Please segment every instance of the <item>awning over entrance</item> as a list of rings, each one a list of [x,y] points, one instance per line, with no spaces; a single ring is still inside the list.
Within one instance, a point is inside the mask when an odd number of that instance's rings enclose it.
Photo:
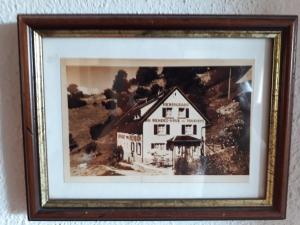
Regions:
[[[175,146],[187,146],[185,147],[192,146],[200,146],[203,141],[204,140],[198,139],[197,138],[187,135],[183,135],[179,136],[176,136],[168,140],[167,141],[167,149],[171,149],[171,151],[174,147]]]

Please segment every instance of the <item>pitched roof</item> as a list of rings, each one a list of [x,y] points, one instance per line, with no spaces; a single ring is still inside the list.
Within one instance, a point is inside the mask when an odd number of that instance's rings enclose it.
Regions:
[[[174,87],[167,93],[161,95],[156,98],[150,100],[150,101],[143,103],[138,103],[135,105],[122,116],[116,124],[117,127],[118,125],[118,130],[122,132],[131,133],[142,133],[142,123],[163,103],[174,91],[178,90],[180,93],[192,106],[201,116],[206,122],[209,122],[207,118],[204,115],[195,105],[191,100],[187,98],[185,94],[182,92],[180,88],[176,87]],[[140,110],[144,107],[156,101],[157,101],[142,117],[140,114]],[[137,114],[141,117],[138,119],[134,120],[134,118]]]
[[[134,117],[138,115],[139,117],[141,112],[140,112],[142,108],[160,99],[162,96],[157,97],[159,98],[155,98],[150,100],[146,102],[137,103],[131,108],[117,121],[115,126],[117,126],[119,131],[130,133],[131,130],[136,132],[135,129],[136,129],[141,125],[138,123],[141,123],[141,118],[137,120],[134,120]]]
[[[142,131],[142,127],[143,127],[141,122],[139,121],[127,121],[123,123],[120,123],[118,126],[118,131],[121,132],[132,134],[140,134],[144,133]]]
[[[178,135],[174,137],[173,137],[167,141],[175,142],[180,141],[201,141],[200,139],[187,135]]]
[[[192,142],[199,143],[203,140],[187,135],[179,135],[177,136],[176,136],[168,140],[166,141],[168,142],[173,143],[177,143]]]
[[[186,96],[180,88],[176,87],[174,87],[165,95],[149,109],[145,114],[142,119],[142,121],[146,120],[149,116],[151,116],[154,111],[175,91],[178,90],[180,93],[192,106],[203,118],[206,122],[210,122],[209,121],[205,116],[191,100],[186,97]]]

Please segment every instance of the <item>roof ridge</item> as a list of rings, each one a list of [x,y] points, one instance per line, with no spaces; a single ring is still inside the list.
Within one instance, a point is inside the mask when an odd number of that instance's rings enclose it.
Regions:
[[[122,115],[116,123],[117,126],[120,122],[122,122],[123,119],[127,117],[126,116],[130,115],[130,113],[131,113],[135,110],[141,109],[142,108],[158,100],[159,99],[153,98],[151,99],[150,100],[140,104],[139,103],[135,103],[128,111],[127,109],[127,112]]]

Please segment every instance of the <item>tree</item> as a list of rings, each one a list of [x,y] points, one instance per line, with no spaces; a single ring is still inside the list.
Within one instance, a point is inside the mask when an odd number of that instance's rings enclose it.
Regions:
[[[129,87],[129,83],[127,79],[127,72],[123,70],[119,70],[115,77],[115,78],[112,89],[116,91],[117,93],[121,93],[121,92],[125,91],[127,92]]]
[[[208,70],[204,67],[164,67],[162,72],[164,75],[165,80],[166,78],[166,88],[168,88],[176,86],[180,87],[184,92],[189,91],[191,86],[199,86],[197,81],[196,83],[197,75],[197,74],[202,73],[207,71]]]
[[[206,105],[205,100],[202,96],[203,96],[206,89],[199,81],[197,75],[200,73],[206,72],[208,68],[204,67],[164,67],[162,73],[163,74],[166,81],[166,89],[168,89],[174,87],[179,87],[185,94],[198,108],[203,110],[205,112],[206,108],[207,109]]]
[[[129,81],[129,85],[131,86],[132,85],[137,85],[137,79],[135,78],[131,78]]]
[[[107,101],[102,101],[102,105],[105,106],[106,109],[108,110],[112,110],[116,109],[117,104],[116,104],[115,100],[109,100]]]
[[[116,96],[115,92],[110,89],[105,89],[103,94],[105,95],[106,99],[109,99],[116,98]]]
[[[191,169],[187,160],[185,157],[181,157],[177,159],[175,163],[175,175],[189,175],[191,171]]]
[[[70,84],[67,88],[67,90],[70,94],[67,95],[68,99],[68,107],[71,108],[76,108],[81,107],[86,105],[86,102],[80,99],[83,97],[84,97],[83,92],[78,90],[78,86],[75,84]]]
[[[78,85],[74,84],[70,84],[67,88],[67,90],[71,95],[75,95],[78,91]]]
[[[67,96],[68,98],[68,108],[77,108],[87,105],[86,101],[84,101],[79,98],[75,95],[69,95]]]
[[[70,84],[67,88],[67,90],[70,94],[71,96],[76,98],[80,98],[84,97],[84,96],[83,92],[78,89],[78,85],[74,84]]]
[[[149,85],[153,80],[158,79],[158,68],[156,67],[139,67],[139,68],[136,75],[136,80],[139,85],[141,85],[146,86],[144,85]]]
[[[129,94],[127,93],[123,93],[125,92],[121,93],[117,96],[117,106],[121,108],[123,112],[124,111],[127,111],[131,106],[129,102]]]
[[[156,84],[155,84],[151,86],[151,89],[150,98],[154,98],[158,96],[158,95],[163,89],[160,85]]]
[[[151,92],[150,90],[140,86],[141,87],[138,87],[135,93],[134,99],[147,98],[150,96]]]

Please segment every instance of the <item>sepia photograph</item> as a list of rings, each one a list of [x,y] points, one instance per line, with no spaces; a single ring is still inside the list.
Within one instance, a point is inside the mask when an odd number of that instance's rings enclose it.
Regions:
[[[252,85],[252,65],[238,66],[163,66],[157,66],[98,66],[74,65],[66,66],[66,84],[69,136],[69,153],[70,176],[114,176],[197,175],[249,175],[249,160],[250,116]]]

